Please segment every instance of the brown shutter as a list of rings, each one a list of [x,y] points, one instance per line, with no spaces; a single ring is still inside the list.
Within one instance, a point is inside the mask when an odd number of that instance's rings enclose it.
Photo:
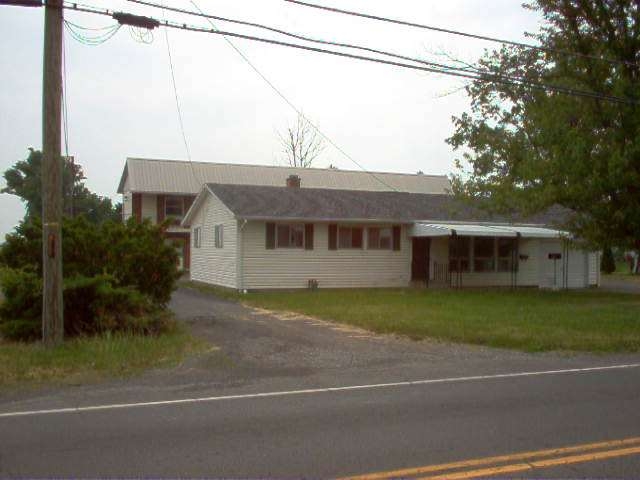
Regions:
[[[333,224],[329,224],[331,225],[328,225],[328,246],[329,250],[337,250],[337,229],[338,231],[337,225]]]
[[[314,246],[314,224],[305,224],[305,249],[308,250],[313,250]]]
[[[132,204],[133,216],[138,222],[142,222],[142,194],[138,193],[132,193]]]
[[[398,251],[401,249],[401,226],[393,226],[393,250]]]
[[[275,249],[275,237],[276,227],[275,223],[266,223],[266,249]]]
[[[165,196],[163,195],[157,195],[157,223],[162,223],[165,219]]]
[[[363,228],[359,227],[355,227],[353,228],[352,229],[352,248],[362,248],[363,246]]]

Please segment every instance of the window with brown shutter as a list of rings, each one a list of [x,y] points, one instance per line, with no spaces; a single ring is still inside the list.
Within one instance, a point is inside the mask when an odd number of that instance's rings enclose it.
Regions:
[[[393,250],[398,251],[401,249],[401,227],[396,225],[397,226],[393,226]]]
[[[308,250],[313,250],[314,246],[314,224],[305,224],[305,249]]]
[[[329,250],[337,250],[337,233],[338,229],[337,225],[333,224],[329,224],[331,225],[328,225],[328,246]]]
[[[275,223],[266,223],[266,249],[275,249],[275,239],[276,227]]]
[[[391,250],[393,246],[393,233],[392,228],[386,227],[368,227],[368,240],[367,245],[368,249]]]
[[[361,249],[363,246],[363,227],[338,226],[338,238],[337,245],[339,249]]]

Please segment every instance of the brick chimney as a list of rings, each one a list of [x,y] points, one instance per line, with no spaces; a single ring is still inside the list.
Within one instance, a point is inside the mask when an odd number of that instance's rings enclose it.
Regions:
[[[290,175],[286,180],[286,186],[290,188],[300,188],[301,184],[301,180],[299,176],[297,175]]]

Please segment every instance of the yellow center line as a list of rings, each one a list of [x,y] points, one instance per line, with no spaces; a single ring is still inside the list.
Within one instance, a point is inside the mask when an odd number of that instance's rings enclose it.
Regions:
[[[485,466],[512,461],[518,461],[559,455],[620,447],[625,447],[631,445],[640,444],[640,436],[631,438],[608,441],[564,447],[516,453],[512,454],[466,460],[440,464],[423,466],[383,472],[377,472],[349,477],[345,477],[340,480],[383,480],[393,478],[412,476],[461,468]],[[514,464],[502,467],[492,467],[493,469],[506,468],[515,468]],[[488,476],[492,473],[485,473],[477,476]],[[531,462],[520,464],[530,466]],[[504,471],[496,473],[510,473],[510,471]],[[451,478],[448,474],[446,478]]]
[[[427,477],[423,477],[421,480],[464,480],[507,473],[512,473],[530,470],[560,466],[604,460],[624,456],[640,454],[640,446],[631,448],[604,451],[586,454],[561,457],[523,463],[465,471]]]

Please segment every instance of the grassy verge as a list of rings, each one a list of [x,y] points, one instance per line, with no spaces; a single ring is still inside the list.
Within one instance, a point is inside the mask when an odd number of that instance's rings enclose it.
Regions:
[[[203,351],[208,348],[206,342],[196,339],[184,328],[177,326],[169,332],[156,336],[146,336],[127,334],[117,334],[66,340],[60,347],[48,349],[39,344],[14,343],[0,341],[0,388],[48,383],[68,385],[90,383],[108,378],[130,376],[150,368],[171,367],[179,364],[187,355]]]
[[[397,289],[393,290],[321,290],[314,292],[303,291],[292,293],[256,293],[242,296],[242,301],[247,304],[268,309],[292,311],[356,326],[380,333],[389,333],[405,335],[415,339],[431,338],[440,340],[533,351],[640,352],[640,296],[609,293],[591,290],[583,291],[556,292],[533,290],[473,290],[451,291]]]

